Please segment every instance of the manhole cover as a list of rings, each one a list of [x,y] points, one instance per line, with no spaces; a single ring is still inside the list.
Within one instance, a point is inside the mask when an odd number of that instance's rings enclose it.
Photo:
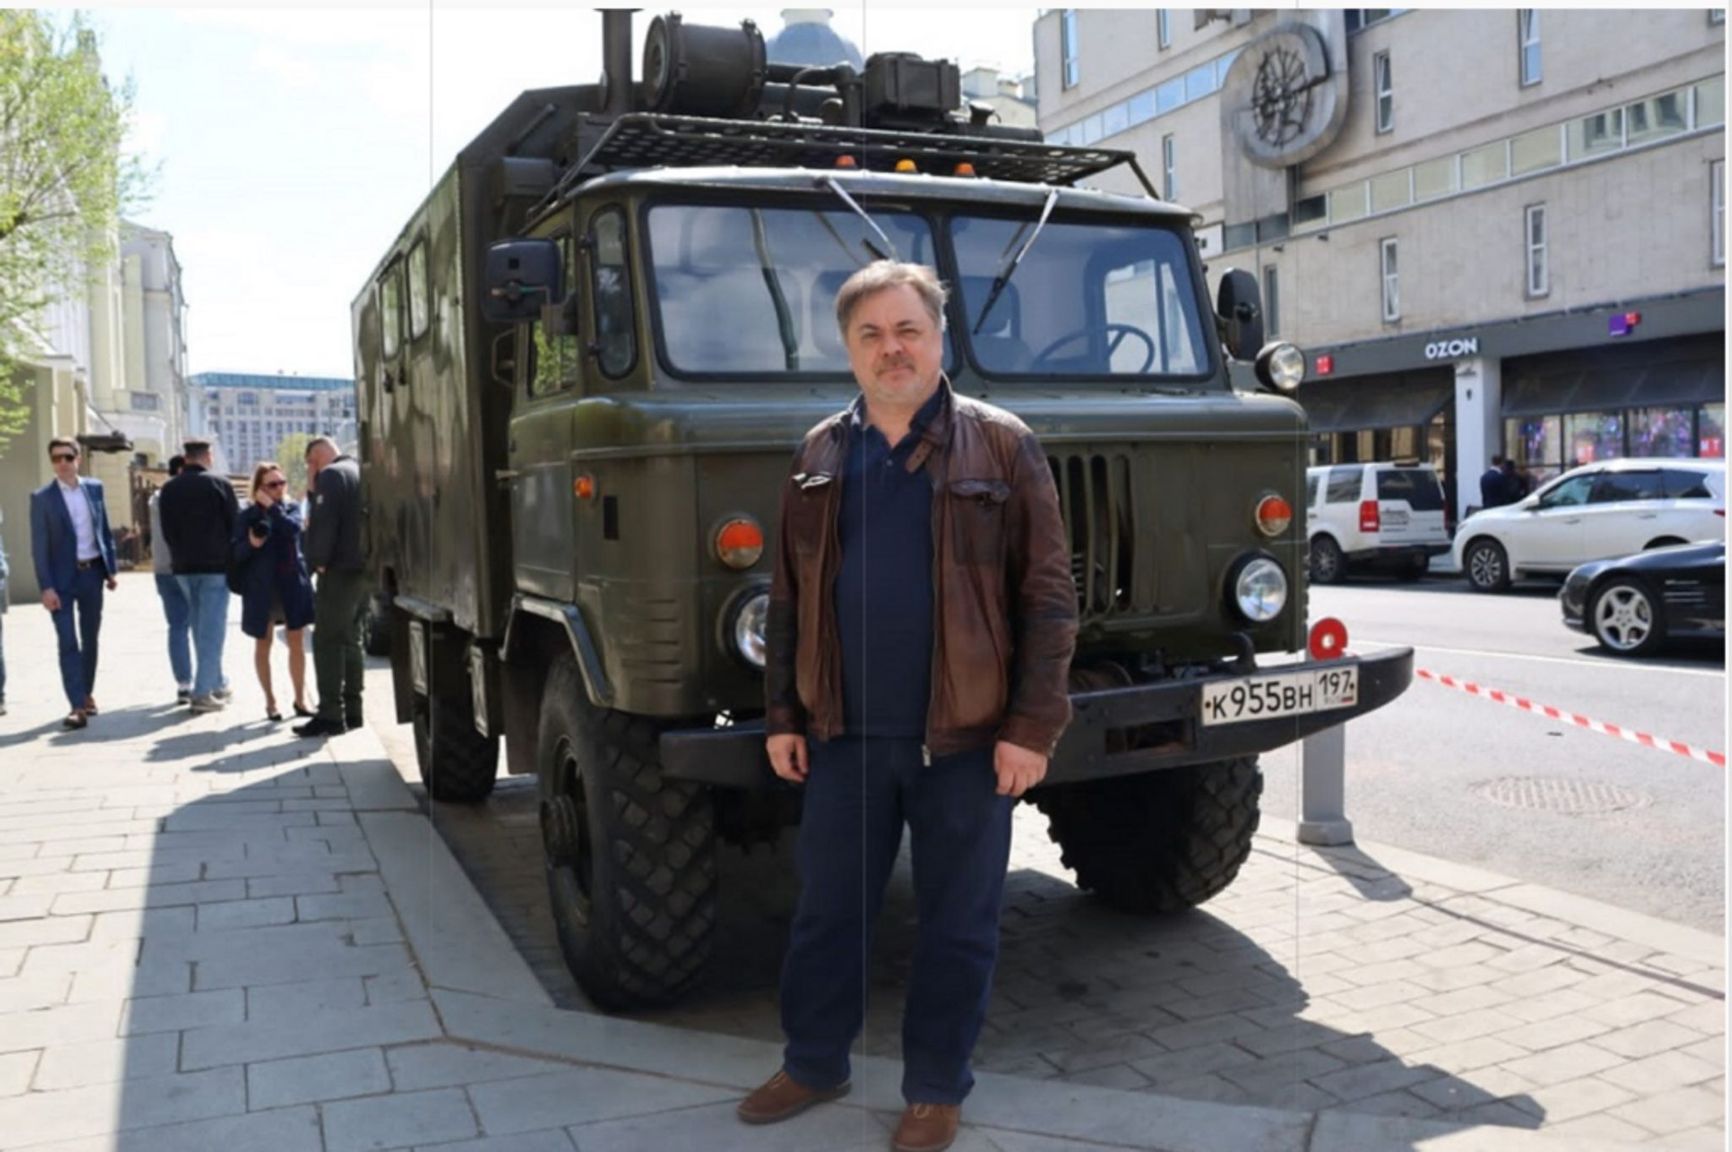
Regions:
[[[1562,778],[1526,777],[1506,777],[1475,784],[1472,790],[1481,797],[1497,804],[1513,808],[1550,811],[1570,815],[1594,815],[1650,806],[1652,797],[1641,791],[1601,782]]]

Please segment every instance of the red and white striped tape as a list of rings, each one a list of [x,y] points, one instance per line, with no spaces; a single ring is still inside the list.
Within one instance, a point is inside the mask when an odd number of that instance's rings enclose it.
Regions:
[[[1420,668],[1414,671],[1417,677],[1519,709],[1657,750],[1674,754],[1722,768],[1726,767],[1726,756],[1722,752],[1698,749],[1686,744],[1611,724],[1599,722],[1579,714],[1540,704],[1519,696]]]

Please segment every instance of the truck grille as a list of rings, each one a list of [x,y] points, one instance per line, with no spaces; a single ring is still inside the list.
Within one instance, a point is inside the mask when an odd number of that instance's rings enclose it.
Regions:
[[[1136,561],[1137,525],[1135,461],[1128,453],[1049,454],[1048,461],[1057,487],[1070,552],[1071,570],[1077,590],[1080,622],[1139,614],[1153,609],[1153,588],[1140,586]]]

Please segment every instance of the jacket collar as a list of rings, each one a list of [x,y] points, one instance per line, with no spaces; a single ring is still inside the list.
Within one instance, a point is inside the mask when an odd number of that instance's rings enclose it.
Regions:
[[[919,469],[933,453],[947,445],[954,408],[954,393],[947,375],[941,371],[938,388],[911,420],[910,431],[919,435],[921,441],[909,455],[906,467],[910,473]],[[862,391],[853,400],[843,414],[837,426],[839,432],[844,436],[865,423],[865,396]]]

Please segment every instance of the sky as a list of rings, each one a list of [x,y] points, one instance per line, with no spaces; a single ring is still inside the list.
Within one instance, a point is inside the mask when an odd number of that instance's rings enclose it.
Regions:
[[[523,89],[594,81],[600,72],[600,16],[590,7],[510,8],[424,5],[374,8],[107,8],[89,13],[99,34],[104,73],[136,87],[129,148],[156,171],[149,200],[128,213],[129,220],[172,233],[186,297],[189,370],[351,376],[350,305],[385,248],[459,150]],[[953,9],[874,5],[835,8],[834,27],[869,53],[895,49],[996,67],[1018,75],[1032,70],[1033,8]],[[752,18],[768,38],[783,27],[779,9],[680,4],[687,23],[733,24]],[[635,16],[635,67],[641,68],[641,40],[658,8],[644,8]]]

